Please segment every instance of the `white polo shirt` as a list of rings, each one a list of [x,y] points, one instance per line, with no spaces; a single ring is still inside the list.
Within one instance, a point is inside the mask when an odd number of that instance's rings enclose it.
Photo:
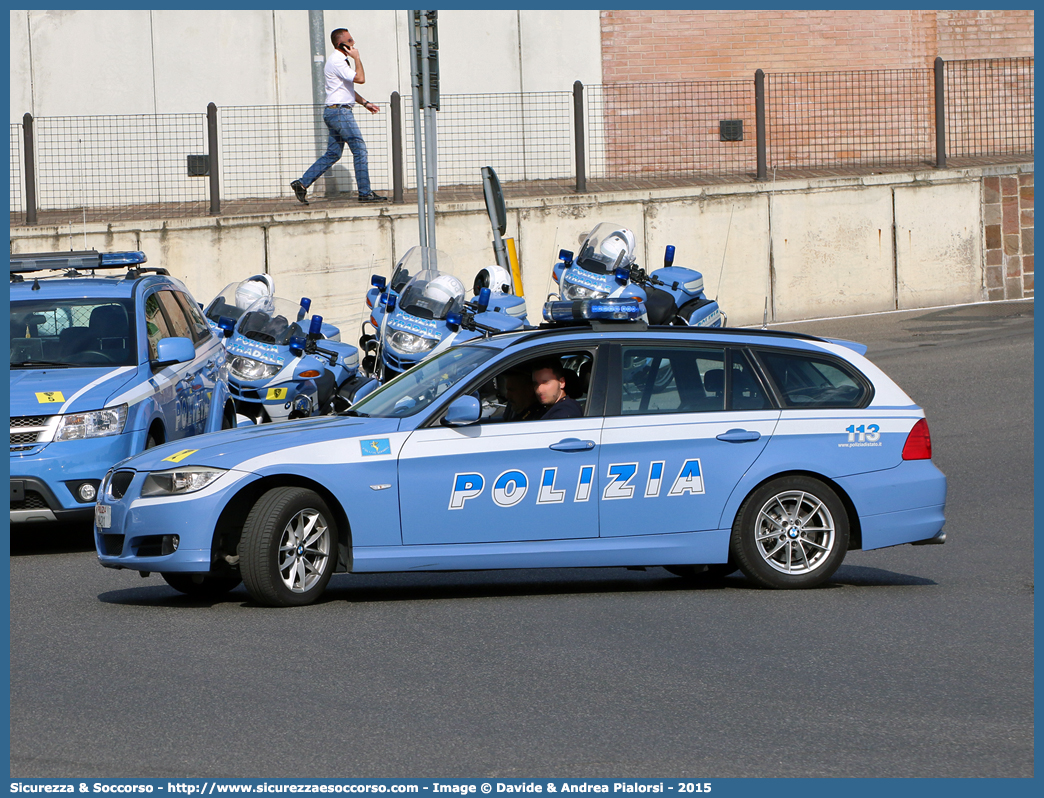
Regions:
[[[357,102],[354,89],[354,80],[356,73],[349,61],[342,53],[336,51],[327,58],[324,69],[326,92],[326,105],[339,105],[344,104],[353,105]]]

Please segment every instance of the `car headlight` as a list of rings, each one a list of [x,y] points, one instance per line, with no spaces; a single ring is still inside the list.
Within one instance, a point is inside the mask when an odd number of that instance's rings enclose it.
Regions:
[[[189,467],[149,473],[144,482],[141,493],[142,497],[181,495],[201,490],[221,476],[227,470],[207,467]]]
[[[229,369],[232,374],[242,380],[255,381],[275,376],[280,370],[281,366],[268,364],[254,359],[241,356],[234,356],[229,363]]]
[[[424,337],[399,330],[391,333],[387,340],[389,346],[396,351],[405,354],[415,354],[429,351],[439,344],[437,340]]]
[[[591,298],[600,298],[608,296],[608,292],[598,289],[587,288],[573,283],[567,282],[563,280],[561,287],[561,297],[563,300],[572,301]]]
[[[123,431],[128,415],[128,404],[123,404],[116,407],[82,413],[67,414],[61,417],[55,435],[55,441],[65,441],[108,436],[117,435]]]

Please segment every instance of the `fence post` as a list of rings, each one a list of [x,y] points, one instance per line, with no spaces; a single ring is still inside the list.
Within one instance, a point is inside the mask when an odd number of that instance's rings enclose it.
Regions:
[[[26,225],[37,225],[37,204],[35,174],[35,154],[33,116],[25,112],[23,119],[24,158],[25,186]]]
[[[936,168],[946,168],[945,108],[944,62],[941,57],[936,57],[934,63],[935,118],[936,162]]]
[[[220,201],[218,150],[217,106],[212,102],[207,105],[208,160],[210,199],[210,215],[217,215],[221,214]]]
[[[766,113],[765,108],[765,72],[760,68],[755,71],[755,92],[756,126],[757,180],[767,180],[767,175]]]
[[[401,97],[398,91],[393,91],[390,100],[392,181],[393,185],[393,203],[403,203],[403,169],[402,120]]]
[[[587,192],[586,175],[586,165],[584,135],[583,86],[582,81],[576,80],[573,85],[574,142],[576,181],[576,192],[581,193]]]

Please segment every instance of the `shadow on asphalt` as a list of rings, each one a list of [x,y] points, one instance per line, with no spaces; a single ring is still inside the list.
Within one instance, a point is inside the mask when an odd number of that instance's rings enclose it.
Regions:
[[[10,553],[12,557],[32,555],[72,553],[94,551],[93,528],[92,524],[88,522],[83,524],[53,523],[38,523],[12,527],[10,535]]]
[[[341,602],[350,604],[511,597],[526,597],[615,593],[697,592],[728,590],[761,592],[738,573],[722,578],[685,579],[673,576],[657,567],[644,572],[635,571],[620,573],[621,569],[588,569],[523,578],[515,572],[437,573],[426,574],[412,573],[369,575],[337,575],[315,606]],[[187,608],[209,607],[221,604],[255,605],[242,586],[217,599],[201,599],[182,595],[166,585],[152,583],[135,588],[99,593],[99,602],[124,606],[159,606]],[[816,590],[831,591],[847,587],[916,587],[937,585],[933,580],[872,567],[842,566],[831,581]],[[610,572],[604,576],[590,576],[593,571]]]

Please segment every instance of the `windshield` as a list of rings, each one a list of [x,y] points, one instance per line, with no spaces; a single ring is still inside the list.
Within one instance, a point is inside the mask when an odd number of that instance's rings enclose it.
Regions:
[[[430,247],[416,246],[410,248],[400,259],[392,275],[389,288],[397,294],[401,294],[411,279],[419,273],[426,270],[449,272],[453,271],[450,256],[446,253]]]
[[[239,319],[246,310],[253,304],[261,298],[271,296],[272,280],[265,275],[259,275],[248,279],[231,283],[219,293],[205,309],[203,314],[216,325],[222,316],[230,318],[234,321]],[[267,280],[260,280],[263,276]]]
[[[498,353],[499,349],[487,346],[464,344],[446,350],[437,356],[421,363],[408,370],[367,396],[352,407],[349,413],[374,417],[407,417],[419,412],[459,381],[473,373],[475,369]]]
[[[237,333],[250,340],[269,344],[286,345],[292,336],[304,336],[307,332],[310,322],[305,319],[307,312],[299,302],[273,297],[265,297],[256,301],[242,314],[236,328]]]
[[[423,270],[412,278],[403,291],[398,306],[405,312],[423,319],[444,320],[450,312],[458,312],[463,309],[465,289],[463,283],[452,275],[433,270]]]
[[[582,245],[580,253],[576,260],[576,264],[586,270],[598,274],[610,274],[618,267],[629,268],[635,259],[634,251],[635,245],[633,233],[622,226],[610,223],[599,223],[588,235]]]
[[[134,322],[133,302],[129,299],[87,298],[63,299],[50,298],[11,302],[10,311],[10,366],[23,368],[121,366],[136,365],[138,361]]]

